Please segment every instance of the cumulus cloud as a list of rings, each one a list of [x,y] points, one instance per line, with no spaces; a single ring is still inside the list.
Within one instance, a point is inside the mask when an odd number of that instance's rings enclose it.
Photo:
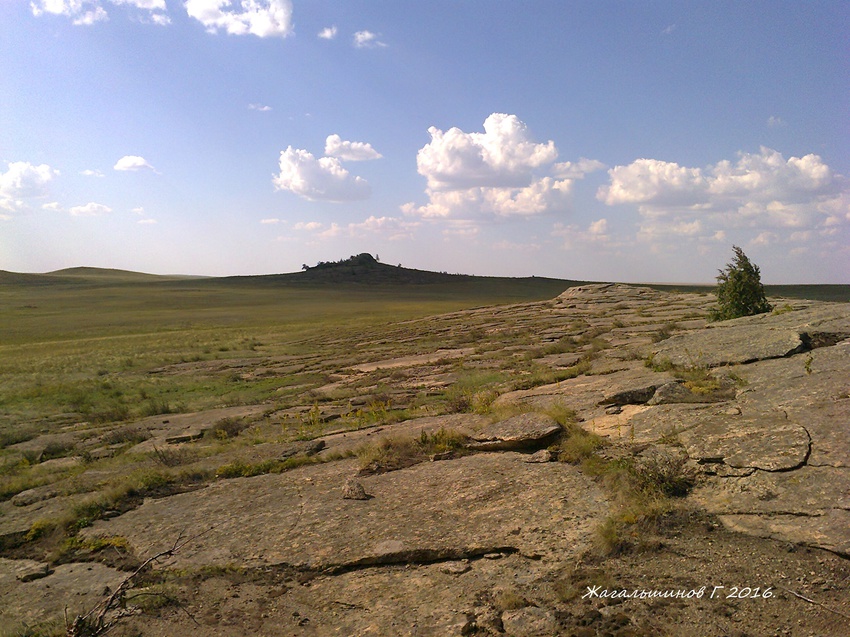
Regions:
[[[578,179],[583,179],[587,174],[605,169],[607,166],[603,163],[597,160],[589,159],[581,157],[577,162],[565,162],[553,164],[552,171],[554,175],[561,178]]]
[[[80,206],[71,207],[69,211],[72,216],[99,216],[111,213],[112,209],[105,205],[93,202]]]
[[[317,36],[321,39],[331,40],[335,38],[338,32],[337,26],[333,26],[324,28],[319,32]]]
[[[325,147],[325,155],[337,158],[346,161],[360,161],[378,159],[382,157],[369,143],[345,141],[337,134],[332,134],[327,137]]]
[[[289,147],[281,152],[279,161],[280,173],[274,177],[273,182],[277,189],[290,191],[308,200],[319,200],[340,202],[367,199],[371,194],[371,188],[364,179],[350,174],[335,157],[324,157],[317,159],[308,151]]]
[[[248,105],[249,110],[254,110],[262,112],[268,112],[272,111],[272,107],[267,105],[256,103],[252,103]]]
[[[292,226],[293,230],[310,233],[317,238],[333,238],[345,235],[351,237],[378,236],[391,241],[411,238],[414,230],[419,226],[419,222],[412,222],[401,218],[384,216],[378,217],[373,215],[361,222],[354,222],[344,225],[333,223],[327,225],[320,222],[298,222]]]
[[[643,214],[661,216],[689,210],[695,213],[709,214],[719,212],[736,213],[741,217],[769,217],[781,225],[794,225],[805,222],[805,216],[815,211],[818,205],[838,195],[833,172],[817,154],[785,159],[778,151],[762,147],[759,153],[740,153],[736,163],[724,160],[706,168],[691,168],[655,159],[639,159],[626,166],[616,166],[608,171],[610,182],[597,191],[597,198],[609,205],[638,203]]]
[[[484,133],[466,133],[455,126],[445,132],[432,126],[428,129],[432,140],[417,153],[417,171],[428,179],[428,187],[433,190],[448,190],[469,188],[478,186],[523,187],[530,183],[533,170],[557,159],[557,150],[553,141],[542,144],[531,141],[526,125],[515,115],[493,113],[484,121]]]
[[[145,169],[157,172],[152,165],[147,162],[144,158],[139,156],[128,155],[119,159],[114,166],[114,170],[121,171],[136,171]]]
[[[292,33],[292,5],[291,0],[209,0],[186,0],[185,7],[189,16],[199,21],[209,33],[217,33],[221,31],[231,35],[253,35],[259,37],[286,37]]]
[[[750,245],[767,246],[815,235],[805,233],[818,228],[822,236],[832,236],[840,231],[826,226],[828,219],[841,219],[850,209],[850,201],[845,178],[834,173],[818,154],[786,158],[776,151],[762,146],[757,154],[740,152],[736,160],[724,160],[702,168],[682,166],[676,163],[652,159],[639,159],[626,166],[617,166],[609,170],[609,184],[598,189],[597,198],[608,205],[637,204],[641,219],[637,239],[654,242],[660,240],[680,241],[684,239],[705,242],[725,241],[729,230],[736,229],[736,235],[750,235]]]
[[[28,162],[9,162],[6,172],[0,173],[0,209],[10,213],[20,212],[28,209],[27,199],[46,197],[49,193],[49,183],[60,173],[46,164],[34,165]]]
[[[608,205],[627,203],[698,203],[705,199],[706,184],[700,168],[686,168],[675,163],[651,159],[639,159],[626,166],[617,166],[609,170],[610,184],[600,189],[597,196]]]
[[[380,35],[367,30],[363,30],[355,33],[353,37],[354,46],[357,48],[382,48],[387,46],[387,44],[379,40]]]
[[[431,141],[418,151],[417,158],[418,172],[427,178],[428,203],[422,206],[407,204],[402,208],[405,213],[433,218],[495,216],[526,216],[544,213],[566,204],[572,185],[571,179],[558,180],[550,176],[541,176],[536,173],[557,159],[557,150],[553,141],[538,143],[532,140],[525,124],[515,115],[493,113],[484,121],[484,133],[467,133],[456,127],[445,132],[435,127],[430,128]]]
[[[32,0],[30,4],[32,12],[36,17],[47,14],[64,16],[72,20],[73,25],[89,25],[108,20],[109,16],[101,0]],[[167,8],[165,0],[108,0],[112,5],[127,5],[146,12],[146,18],[155,24],[162,25],[170,24],[170,19],[167,14]]]
[[[80,172],[80,174],[84,176],[99,177],[104,177],[104,173],[102,171],[95,169],[87,169]]]
[[[13,199],[45,196],[48,192],[48,184],[60,173],[46,164],[34,165],[28,162],[9,162],[6,173],[0,173],[0,198],[7,199]]]

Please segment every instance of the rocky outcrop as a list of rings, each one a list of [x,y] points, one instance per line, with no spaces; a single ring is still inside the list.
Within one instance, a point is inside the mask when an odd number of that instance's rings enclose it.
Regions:
[[[473,441],[468,444],[468,448],[480,451],[504,451],[509,450],[516,451],[537,449],[548,444],[558,436],[562,429],[561,425],[551,417],[537,413],[523,414],[486,426],[471,436]]]

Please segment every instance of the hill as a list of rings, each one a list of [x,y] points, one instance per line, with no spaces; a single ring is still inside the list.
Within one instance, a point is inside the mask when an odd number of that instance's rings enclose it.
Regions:
[[[116,286],[146,284],[167,284],[169,288],[204,289],[231,289],[235,287],[264,289],[282,287],[298,289],[335,286],[353,290],[379,287],[388,291],[401,287],[414,294],[497,296],[503,302],[553,298],[569,287],[586,283],[590,281],[538,277],[499,277],[453,274],[408,268],[381,263],[370,254],[362,253],[339,261],[319,262],[314,266],[304,266],[302,271],[293,273],[215,277],[180,275],[157,275],[124,270],[89,267],[74,267],[41,274],[18,273],[0,270],[0,285],[21,286]],[[850,285],[801,284],[797,285],[764,285],[768,296],[850,303]],[[699,293],[712,292],[714,285],[644,284],[659,291]]]

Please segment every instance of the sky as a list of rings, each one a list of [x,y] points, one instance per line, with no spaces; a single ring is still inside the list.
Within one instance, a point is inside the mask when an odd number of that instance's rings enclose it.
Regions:
[[[223,275],[282,273],[368,251],[386,264],[454,273],[640,282],[711,283],[739,245],[760,268],[764,283],[850,283],[850,3],[839,1],[676,1],[251,0],[1,0],[0,5],[0,270],[41,273],[80,265],[164,274]]]

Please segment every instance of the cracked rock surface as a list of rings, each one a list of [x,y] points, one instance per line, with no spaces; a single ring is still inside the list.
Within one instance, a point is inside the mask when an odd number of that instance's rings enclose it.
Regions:
[[[366,343],[355,360],[335,360],[332,378],[304,393],[304,403],[288,411],[329,419],[373,403],[379,381],[398,394],[443,391],[452,385],[456,368],[488,374],[523,358],[564,374],[557,382],[498,386],[491,410],[510,416],[469,413],[432,414],[400,422],[329,431],[314,439],[245,447],[240,460],[254,460],[249,454],[317,461],[282,473],[212,480],[192,491],[149,498],[94,522],[78,534],[81,542],[118,537],[139,559],[158,552],[182,536],[192,540],[168,561],[157,565],[144,587],[162,586],[183,604],[128,618],[116,635],[359,635],[416,636],[473,635],[751,635],[842,634],[850,607],[850,305],[799,301],[789,311],[709,325],[704,318],[714,299],[708,295],[674,294],[637,286],[596,284],[572,288],[551,301],[454,312],[416,323],[427,346],[395,357],[386,345],[372,356]],[[548,445],[561,427],[543,412],[556,408],[574,410],[578,426],[607,438],[621,455],[634,457],[671,444],[698,472],[698,485],[687,498],[689,514],[659,521],[658,541],[643,552],[585,559],[614,506],[602,481],[566,462],[531,462],[532,452]],[[99,563],[48,564],[8,552],[0,561],[0,632],[23,622],[58,621],[64,605],[89,608],[128,574]],[[359,471],[351,451],[401,435],[425,440],[444,428],[470,436],[474,452],[357,478],[367,499],[345,499],[344,487]],[[0,539],[12,546],[40,520],[79,504],[84,485],[97,485],[105,475],[81,470],[66,481],[25,490],[0,505]],[[267,404],[147,418],[136,424],[152,436],[132,449],[141,454],[172,444],[179,450],[202,444],[194,434],[227,417],[273,413]],[[776,594],[770,599],[582,600],[588,583],[605,587],[688,590],[706,586],[770,587]],[[216,363],[264,377],[275,374],[275,361]],[[336,405],[334,397],[353,387],[370,387],[349,403]],[[452,341],[474,325],[481,343]],[[189,364],[156,370],[160,374],[192,373]],[[392,325],[380,341],[393,342]],[[286,358],[285,370],[303,364]]]

